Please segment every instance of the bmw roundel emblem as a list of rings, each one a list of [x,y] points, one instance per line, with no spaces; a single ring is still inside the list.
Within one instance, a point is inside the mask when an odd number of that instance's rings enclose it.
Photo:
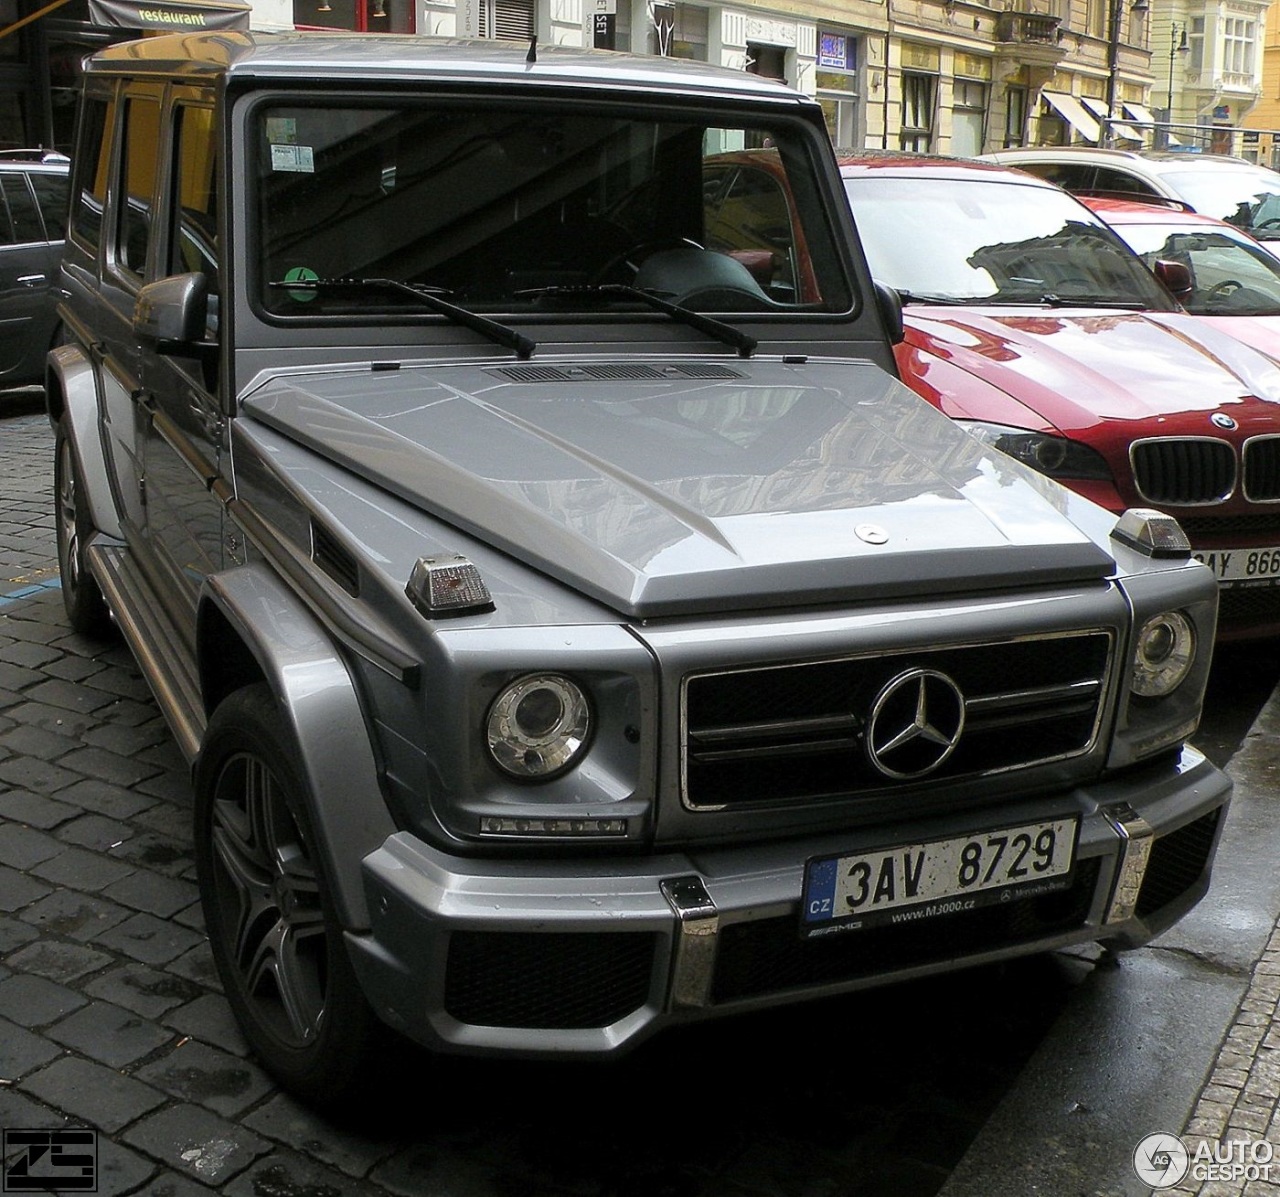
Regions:
[[[886,778],[907,779],[925,776],[940,767],[951,755],[959,743],[965,722],[965,701],[962,692],[951,678],[935,670],[915,667],[897,675],[882,687],[873,701],[865,735],[865,751],[873,767]]]
[[[1229,415],[1223,412],[1214,412],[1210,418],[1212,424],[1218,428],[1229,431],[1237,428],[1237,421]]]

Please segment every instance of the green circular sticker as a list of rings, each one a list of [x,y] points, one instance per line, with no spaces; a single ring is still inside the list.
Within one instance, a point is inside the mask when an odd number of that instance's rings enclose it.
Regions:
[[[284,277],[284,282],[309,282],[318,281],[319,276],[312,270],[306,267],[296,267],[288,270]],[[287,295],[296,302],[309,302],[316,298],[317,292],[313,289],[288,290]]]

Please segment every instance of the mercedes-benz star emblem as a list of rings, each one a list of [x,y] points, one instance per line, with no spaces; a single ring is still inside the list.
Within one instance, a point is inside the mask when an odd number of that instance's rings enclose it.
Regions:
[[[913,668],[897,675],[883,686],[873,702],[865,738],[865,749],[872,766],[887,777],[897,779],[917,778],[934,771],[952,754],[960,740],[965,720],[965,699],[956,683],[942,672],[923,668]]]

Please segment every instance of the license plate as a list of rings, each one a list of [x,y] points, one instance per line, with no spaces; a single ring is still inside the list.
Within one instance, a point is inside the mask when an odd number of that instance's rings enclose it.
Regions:
[[[865,853],[815,858],[806,864],[802,906],[802,934],[812,936],[838,930],[851,931],[888,923],[907,925],[920,920],[957,913],[1031,894],[1065,888],[1070,882],[1076,836],[1076,818],[1067,818],[1018,825],[959,837],[914,843]]]
[[[1228,585],[1253,581],[1266,582],[1280,581],[1280,546],[1271,548],[1202,550],[1194,550],[1192,556],[1211,568],[1220,582]]]

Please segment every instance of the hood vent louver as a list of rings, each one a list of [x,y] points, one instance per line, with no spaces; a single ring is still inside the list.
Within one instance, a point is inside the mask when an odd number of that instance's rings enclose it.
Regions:
[[[741,371],[714,363],[671,364],[659,367],[643,364],[615,363],[579,366],[519,365],[492,369],[487,372],[513,382],[526,383],[556,382],[560,383],[585,382],[687,380],[719,380],[738,379],[746,377]]]
[[[350,595],[359,597],[359,571],[357,562],[352,554],[338,542],[334,535],[320,524],[313,520],[311,524],[312,559],[320,569]]]

